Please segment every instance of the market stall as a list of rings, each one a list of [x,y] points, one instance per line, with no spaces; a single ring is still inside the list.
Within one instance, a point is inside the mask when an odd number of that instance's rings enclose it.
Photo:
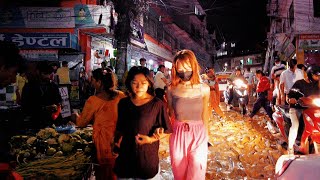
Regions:
[[[23,178],[28,179],[40,178],[43,179],[81,179],[90,177],[93,169],[93,159],[95,150],[94,149],[94,145],[92,141],[92,127],[88,127],[83,129],[79,129],[72,126],[61,126],[59,127],[42,129],[35,133],[27,130],[25,134],[12,136],[9,143],[10,145],[10,154],[12,158],[12,162],[16,163],[16,167],[15,171],[19,173]]]

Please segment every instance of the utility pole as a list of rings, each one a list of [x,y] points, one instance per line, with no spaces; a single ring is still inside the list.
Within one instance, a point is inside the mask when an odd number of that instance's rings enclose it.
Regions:
[[[120,89],[124,89],[124,82],[126,77],[127,67],[127,48],[130,41],[131,29],[131,22],[137,19],[141,14],[147,10],[148,3],[148,0],[113,0],[113,1],[115,8],[116,13],[117,11],[118,17],[118,22],[115,28],[115,38],[117,42],[116,47],[117,47],[116,66],[115,68],[117,76],[119,80],[119,85]]]

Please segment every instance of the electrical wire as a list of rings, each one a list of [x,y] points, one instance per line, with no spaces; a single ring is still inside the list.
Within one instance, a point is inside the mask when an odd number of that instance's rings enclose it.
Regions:
[[[180,11],[180,14],[185,15],[195,13],[192,11],[193,12],[189,12],[181,13],[181,10],[189,10],[186,8],[184,8],[180,6],[172,5],[168,5],[168,4],[165,6],[172,8],[170,9],[177,10],[178,8],[178,14]],[[218,9],[223,9],[227,7],[233,7],[229,5],[231,4],[224,4],[224,5],[213,8],[211,8],[203,9],[204,12]],[[148,2],[151,4],[160,5],[158,6],[163,6],[162,4],[155,2]]]

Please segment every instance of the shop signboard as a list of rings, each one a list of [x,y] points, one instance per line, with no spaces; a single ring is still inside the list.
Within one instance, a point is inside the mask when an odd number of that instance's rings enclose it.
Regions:
[[[130,24],[132,31],[132,32],[130,36],[130,41],[131,43],[139,46],[143,48],[145,47],[144,32],[143,28],[138,22],[134,21],[133,20]]]
[[[281,50],[283,53],[285,51],[290,43],[290,37],[286,36],[283,44]]]
[[[42,60],[51,61],[58,61],[58,50],[20,50],[20,54],[27,60],[34,61],[44,61]]]
[[[289,43],[287,47],[284,51],[285,56],[286,56],[289,60],[295,51],[296,50],[294,45],[291,43]]]
[[[275,51],[281,51],[281,47],[282,48],[284,43],[286,39],[286,37],[285,33],[278,33],[275,35],[275,39],[274,43],[275,47]]]
[[[0,33],[0,40],[13,41],[11,42],[16,43],[19,48],[24,48],[28,49],[32,48],[71,48],[71,37],[70,33]]]
[[[73,8],[55,7],[22,7],[20,8],[0,8],[1,15],[0,20],[0,27],[11,28],[15,28],[19,27],[24,28],[75,28],[74,13]]]
[[[25,26],[28,28],[74,28],[75,26],[73,9],[72,8],[50,7],[22,7],[24,8],[20,8],[21,13],[24,18]]]
[[[303,34],[305,35],[300,35],[298,41],[298,48],[301,49],[307,50],[310,49],[320,49],[320,34]]]
[[[113,11],[110,5],[102,6],[94,5],[90,5],[78,4],[73,7],[22,7],[4,8],[0,7],[0,27],[5,28],[73,28],[81,26],[93,26],[98,24],[103,25],[107,28],[112,25],[111,20],[111,14],[112,12],[114,24],[117,20],[117,15]]]
[[[59,90],[62,100],[61,115],[63,118],[71,116],[71,110],[69,98],[68,88],[66,87],[60,87]]]
[[[87,5],[85,5],[79,4],[74,7],[75,21],[76,26],[78,26],[90,24],[94,24],[94,22],[92,18],[91,14]]]

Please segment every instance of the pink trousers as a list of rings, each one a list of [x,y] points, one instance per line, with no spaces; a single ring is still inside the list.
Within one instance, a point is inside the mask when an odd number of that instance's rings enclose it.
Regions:
[[[176,120],[173,127],[173,132],[170,137],[170,153],[172,169],[175,180],[205,180],[206,169],[207,165],[208,144],[208,139],[204,124],[201,120],[197,121],[193,121],[183,122]]]

